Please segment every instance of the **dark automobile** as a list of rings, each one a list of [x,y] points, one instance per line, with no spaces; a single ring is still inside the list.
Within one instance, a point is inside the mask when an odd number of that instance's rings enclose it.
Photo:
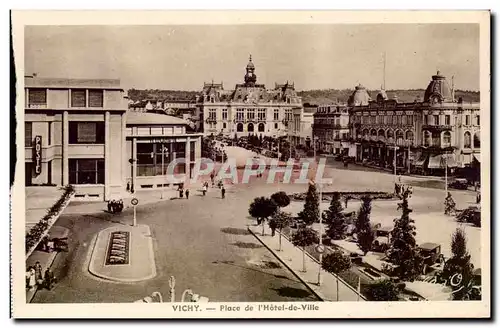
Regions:
[[[420,254],[423,256],[424,260],[424,264],[431,266],[438,262],[438,261],[441,257],[441,245],[434,243],[427,242],[429,243],[424,243],[420,245],[419,246]]]
[[[468,183],[467,179],[462,178],[458,178],[448,184],[448,187],[451,188],[463,190],[466,190],[468,187]]]

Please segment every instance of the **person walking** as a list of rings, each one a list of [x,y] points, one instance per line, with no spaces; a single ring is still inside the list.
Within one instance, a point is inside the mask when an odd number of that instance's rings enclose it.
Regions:
[[[186,199],[189,199],[189,189],[186,189],[185,193],[186,195]]]
[[[225,199],[225,195],[226,191],[223,185],[221,188],[221,193],[222,199]]]
[[[205,184],[202,189],[203,196],[205,196],[207,191],[207,185]]]
[[[215,179],[214,181],[215,177],[215,176],[213,172],[213,170],[210,175],[210,176],[212,187],[215,185]]]
[[[53,272],[49,269],[51,268],[47,268],[45,272],[44,280],[45,284],[45,287],[50,291],[55,283],[55,278]]]
[[[36,285],[36,273],[34,268],[32,267],[30,267],[29,272],[28,286],[30,291],[34,290],[34,289]]]
[[[41,286],[43,283],[43,276],[42,267],[39,261],[37,261],[34,267],[35,273],[35,280],[37,285]]]

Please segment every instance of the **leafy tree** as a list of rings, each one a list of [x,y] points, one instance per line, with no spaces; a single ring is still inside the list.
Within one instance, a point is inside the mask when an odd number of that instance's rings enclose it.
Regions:
[[[456,204],[450,192],[449,194],[449,191],[445,199],[444,206],[445,204],[445,209],[444,211],[445,215],[450,215],[455,212],[456,206]]]
[[[322,260],[322,268],[326,271],[331,273],[337,275],[344,271],[348,270],[351,266],[351,261],[349,256],[344,255],[342,251],[337,250],[332,253],[325,255]],[[339,292],[338,279],[336,279],[337,287],[337,302],[339,299]]]
[[[443,271],[442,276],[450,285],[453,291],[453,300],[463,300],[468,299],[472,291],[473,266],[470,262],[471,257],[467,250],[467,241],[465,231],[458,227],[452,236],[451,246],[452,256],[445,264]]]
[[[375,238],[374,233],[370,224],[371,204],[372,199],[368,196],[363,196],[361,200],[362,200],[362,204],[358,213],[357,219],[355,223],[358,242],[358,245],[364,253],[365,255],[371,250],[372,244]]]
[[[299,218],[307,225],[311,225],[315,222],[319,221],[319,196],[316,187],[315,183],[310,183],[306,196],[304,205],[304,209],[298,214]]]
[[[296,231],[293,235],[292,238],[292,242],[294,246],[300,247],[302,248],[303,256],[303,272],[306,272],[305,255],[305,247],[309,246],[319,241],[316,231],[310,228],[306,227],[305,228],[301,228]]]
[[[367,288],[366,294],[369,300],[374,301],[398,301],[399,299],[398,294],[399,296],[399,288],[392,282],[388,278],[369,285]]]
[[[410,219],[409,215],[413,210],[409,208],[408,201],[409,192],[407,189],[402,195],[402,202],[398,204],[398,210],[401,209],[402,213],[401,217],[394,220],[394,228],[391,234],[390,243],[387,255],[391,263],[396,264],[395,272],[401,280],[413,280],[422,272],[423,264],[423,260],[417,247],[415,239],[416,233],[416,229],[414,224],[414,220]]]
[[[283,250],[282,249],[282,232],[285,228],[290,226],[293,222],[293,218],[290,213],[278,210],[273,216],[270,221],[269,223],[270,227],[273,226],[279,231],[279,251]]]
[[[278,192],[277,192],[271,195],[271,199],[281,208],[285,207],[289,205],[291,200],[290,199],[286,192],[282,191]]]
[[[257,219],[257,223],[262,225],[262,236],[265,232],[265,221],[274,214],[275,214],[278,208],[275,202],[269,198],[263,197],[256,197],[250,205],[249,210],[249,214],[253,217]]]
[[[328,226],[326,233],[332,239],[337,240],[344,239],[346,233],[347,227],[347,223],[344,217],[343,210],[340,199],[340,193],[334,191],[330,204],[329,209],[324,212],[327,226]]]

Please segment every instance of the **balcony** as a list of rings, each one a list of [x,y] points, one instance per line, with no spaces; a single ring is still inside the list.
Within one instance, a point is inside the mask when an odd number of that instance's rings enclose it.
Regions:
[[[424,124],[422,127],[422,129],[432,131],[447,131],[452,130],[452,125],[436,125]]]

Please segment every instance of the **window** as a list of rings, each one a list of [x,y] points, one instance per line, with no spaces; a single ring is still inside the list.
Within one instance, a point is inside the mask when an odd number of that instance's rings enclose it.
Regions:
[[[424,146],[431,146],[432,142],[432,134],[428,131],[424,131],[423,136],[424,140],[423,141]]]
[[[402,116],[402,123],[403,125],[407,125],[408,123],[408,119],[406,115]]]
[[[25,122],[25,147],[31,147],[33,142],[32,129],[32,122]]]
[[[471,133],[467,131],[467,132],[464,133],[464,148],[471,148]]]
[[[243,132],[243,125],[242,123],[238,123],[237,126],[237,132]]]
[[[86,107],[86,90],[82,89],[73,89],[75,90],[71,90],[71,107]]]
[[[251,108],[247,109],[247,119],[250,120],[254,120],[255,118],[255,113],[254,109],[249,109]]]
[[[480,137],[479,132],[478,132],[474,133],[474,135],[473,144],[474,148],[480,148]]]
[[[395,125],[397,124],[397,116],[395,115],[393,115],[392,120],[392,124]]]
[[[451,133],[448,131],[447,131],[443,133],[443,142],[442,146],[445,147],[451,147]]]
[[[274,123],[274,129],[278,129],[278,123]]]
[[[247,127],[247,131],[250,132],[254,132],[254,125],[253,123],[249,123]]]
[[[465,125],[470,125],[470,115],[466,115]]]
[[[28,104],[29,106],[34,105],[34,106],[41,105],[46,105],[47,103],[47,90],[45,89],[29,89],[28,92]]]
[[[223,125],[223,129],[226,129],[227,127],[227,123],[224,122]]]
[[[209,109],[209,120],[216,120],[216,109]]]
[[[274,109],[274,115],[273,119],[276,121],[280,120],[279,119],[279,109]]]
[[[223,120],[227,120],[228,118],[228,109],[224,108],[222,111],[222,118]],[[225,126],[225,123],[224,124]]]
[[[293,114],[291,109],[285,109],[285,120],[287,121],[291,121],[292,119]]]
[[[89,90],[89,107],[103,107],[103,90]]]
[[[445,125],[451,125],[451,119],[450,115],[445,115]]]
[[[49,147],[51,145],[52,137],[52,122],[48,122],[48,143]]]
[[[104,184],[105,169],[104,164],[104,159],[69,159],[69,184]]]
[[[434,125],[439,125],[440,121],[439,123],[439,115],[433,115]]]
[[[69,144],[104,144],[105,132],[105,127],[104,122],[69,122]]]
[[[402,116],[398,115],[397,118],[397,124],[400,125],[402,124]]]
[[[195,145],[196,145],[195,141],[190,141],[190,160],[191,162],[195,161]]]
[[[413,131],[407,131],[406,134],[406,140],[413,141],[414,136]]]
[[[479,127],[480,123],[480,115],[477,115],[476,118],[476,125],[478,125]]]
[[[240,108],[238,108],[236,114],[236,120],[242,121],[243,119],[244,121],[244,109]]]
[[[265,131],[265,127],[264,123],[260,123],[258,126],[258,130],[259,132],[263,132]]]
[[[428,125],[428,116],[426,115],[423,116],[424,122],[423,124],[425,125]]]
[[[265,107],[264,109],[260,108],[262,109],[258,109],[258,120],[261,121],[265,121],[266,119],[266,111]]]

